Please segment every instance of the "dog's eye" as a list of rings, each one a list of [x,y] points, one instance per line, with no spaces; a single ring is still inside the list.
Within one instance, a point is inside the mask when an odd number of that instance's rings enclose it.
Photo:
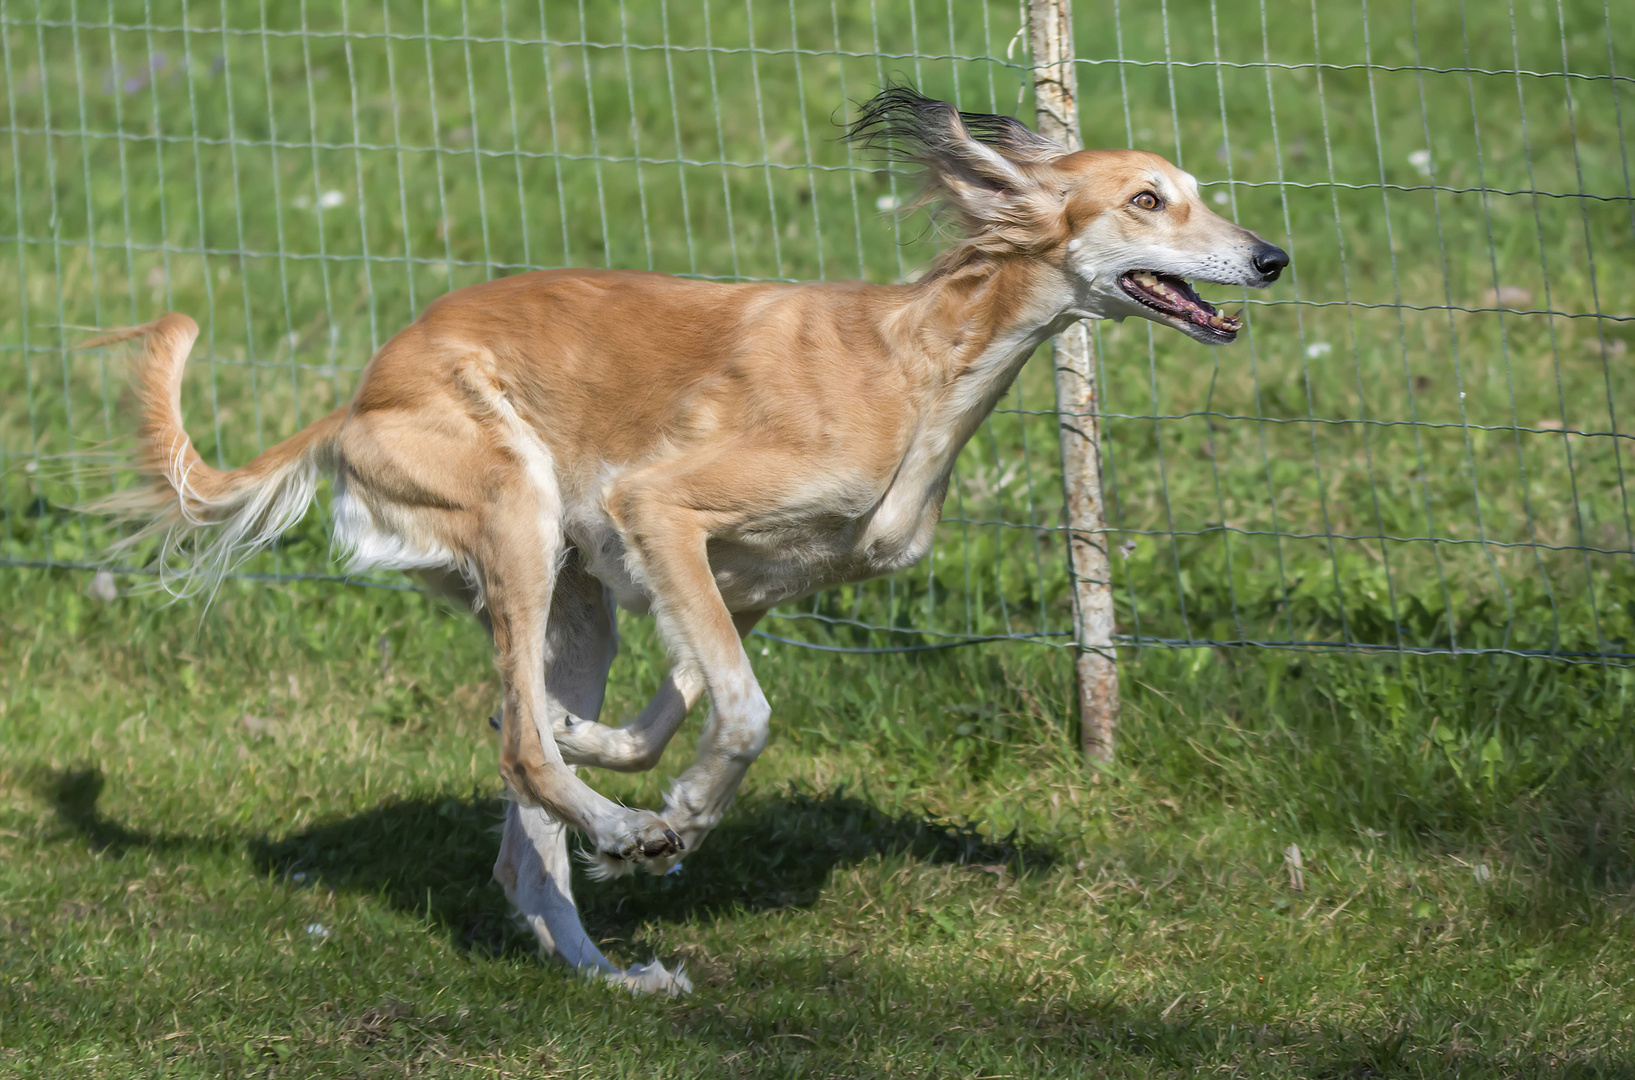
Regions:
[[[1151,191],[1143,191],[1135,196],[1131,201],[1133,205],[1141,209],[1150,211],[1160,209],[1163,204],[1161,199]]]

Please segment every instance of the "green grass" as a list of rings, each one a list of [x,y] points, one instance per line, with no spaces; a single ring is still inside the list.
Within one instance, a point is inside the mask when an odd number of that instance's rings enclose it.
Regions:
[[[865,658],[758,643],[775,735],[728,821],[677,877],[580,886],[586,924],[619,961],[684,959],[699,989],[685,1001],[632,1001],[539,963],[489,878],[500,808],[488,717],[498,694],[480,631],[415,594],[316,583],[230,583],[209,611],[148,592],[95,601],[82,571],[0,570],[0,1076],[574,1076],[1631,1075],[1635,813],[1631,670],[1497,656],[1425,657],[1206,648],[1124,650],[1120,761],[1090,770],[1073,753],[1070,654],[1037,644]],[[369,352],[442,290],[529,265],[629,265],[721,277],[906,277],[931,255],[933,240],[875,210],[902,188],[834,140],[831,112],[898,72],[973,109],[1028,110],[1020,68],[965,57],[1006,56],[1015,5],[680,3],[417,4],[17,4],[0,7],[7,93],[0,153],[0,454],[0,561],[85,562],[109,536],[70,508],[124,478],[98,454],[131,426],[116,355],[66,353],[64,324],[111,325],[184,309],[206,326],[183,396],[204,453],[235,464],[346,396]],[[1627,483],[1635,247],[1626,174],[1627,83],[1501,72],[1630,72],[1628,14],[1593,4],[1369,6],[1287,4],[1252,10],[1183,2],[1076,6],[1086,140],[1159,149],[1199,175],[1207,198],[1295,253],[1293,273],[1248,306],[1252,332],[1235,350],[1208,350],[1134,324],[1098,326],[1119,625],[1126,634],[1633,651],[1635,588]],[[893,581],[823,594],[805,613],[954,635],[1067,627],[1049,366],[1036,360],[961,460],[934,556]],[[647,625],[627,618],[607,713],[630,716],[662,674]],[[319,513],[252,569],[332,573]],[[942,639],[782,618],[771,631],[847,645]],[[592,776],[602,791],[649,806],[686,756],[694,726],[656,776]],[[1295,891],[1284,858],[1294,843],[1306,867]]]
[[[0,1074],[32,1077],[468,1075],[1182,1076],[1208,1070],[1277,1076],[1627,1076],[1635,1027],[1630,674],[1515,659],[1382,662],[1207,649],[1126,654],[1124,743],[1118,765],[1091,771],[1070,750],[1070,668],[1061,650],[984,647],[920,657],[833,657],[772,645],[757,665],[776,712],[775,737],[727,821],[677,877],[578,885],[586,923],[619,960],[683,959],[698,989],[680,1001],[632,1000],[539,963],[489,876],[501,808],[487,717],[498,694],[480,630],[417,596],[320,585],[229,585],[201,628],[197,610],[139,597],[92,601],[75,573],[23,571],[0,581],[0,1063]],[[661,673],[659,649],[634,621],[613,675],[609,716],[628,716]],[[655,803],[664,771],[651,777],[593,776],[599,788],[632,802]],[[1526,753],[1483,753],[1494,725],[1519,739]],[[1283,851],[1301,849],[1305,888],[1292,889]],[[688,754],[691,725],[664,769]]]

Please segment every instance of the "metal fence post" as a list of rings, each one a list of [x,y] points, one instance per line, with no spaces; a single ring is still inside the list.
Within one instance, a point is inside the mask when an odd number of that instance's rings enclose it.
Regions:
[[[1074,596],[1077,680],[1083,749],[1087,756],[1105,759],[1113,755],[1120,703],[1114,631],[1114,610],[1102,490],[1100,436],[1093,350],[1087,328],[1080,321],[1056,337],[1053,346],[1070,570]],[[1029,0],[1028,15],[1036,101],[1036,121],[1039,132],[1072,150],[1080,149],[1070,0]]]

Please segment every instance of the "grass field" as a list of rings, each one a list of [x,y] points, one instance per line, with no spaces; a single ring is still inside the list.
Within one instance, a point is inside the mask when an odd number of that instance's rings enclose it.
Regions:
[[[759,639],[755,663],[774,707],[774,738],[727,822],[676,878],[580,885],[586,924],[617,960],[683,959],[699,989],[686,1000],[631,1001],[539,963],[489,877],[501,808],[487,723],[498,694],[480,631],[417,594],[314,581],[230,583],[213,605],[169,603],[126,574],[113,601],[91,596],[89,572],[21,564],[88,562],[110,535],[71,506],[123,480],[101,451],[130,425],[117,355],[66,353],[76,331],[184,309],[206,326],[183,397],[205,455],[237,463],[346,395],[370,351],[445,289],[534,265],[617,265],[721,277],[910,277],[935,248],[919,222],[881,215],[905,189],[835,140],[831,114],[897,72],[970,108],[1027,113],[1014,5],[670,3],[2,4],[5,136],[0,146],[0,577],[0,1076],[1184,1076],[1630,1076],[1635,1073],[1635,743],[1632,669],[1503,656],[1391,656],[1242,648],[1126,648],[1120,761],[1090,770],[1073,755],[1070,653],[1040,643],[885,656],[820,654]],[[1207,199],[1294,252],[1292,274],[1247,305],[1251,331],[1236,349],[1211,351],[1134,325],[1098,327],[1120,631],[1135,636],[1635,652],[1635,570],[1627,480],[1635,235],[1628,164],[1630,16],[1596,4],[1292,6],[1251,11],[1187,2],[1076,5],[1086,140],[1159,149],[1199,175]],[[863,646],[1067,627],[1048,363],[1035,362],[962,459],[935,556],[891,582],[833,592],[769,625],[779,635]],[[607,718],[629,716],[661,676],[660,653],[644,621],[626,619]],[[332,574],[318,513],[250,570]],[[664,778],[594,775],[603,791],[654,806]]]
[[[501,809],[486,718],[498,695],[480,631],[416,596],[322,585],[230,586],[201,630],[195,610],[140,599],[92,600],[69,573],[22,571],[0,584],[0,1075],[28,1077],[219,1076],[1183,1076],[1206,1070],[1266,1076],[1629,1076],[1635,1025],[1631,677],[1528,660],[1304,661],[1251,652],[1153,651],[1127,658],[1121,762],[1093,773],[1070,752],[1068,663],[1056,649],[962,649],[925,658],[820,656],[775,646],[757,662],[776,714],[774,739],[725,824],[678,877],[578,886],[588,926],[620,960],[683,959],[698,988],[685,1000],[631,1000],[539,963],[488,877]],[[659,675],[658,652],[636,623],[614,673],[609,715],[627,716]],[[595,776],[602,790],[653,806],[662,777]],[[1498,727],[1527,750],[1494,756],[1464,734]],[[1292,889],[1284,851],[1300,848],[1304,888]]]

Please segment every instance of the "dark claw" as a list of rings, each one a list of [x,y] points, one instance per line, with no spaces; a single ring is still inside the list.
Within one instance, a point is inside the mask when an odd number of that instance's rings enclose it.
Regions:
[[[675,850],[671,845],[678,842],[675,833],[670,832],[669,828],[665,828],[664,833],[666,840],[651,840],[644,844],[640,851],[650,859]]]
[[[675,851],[679,853],[685,850],[685,843],[676,833],[668,828],[666,828],[664,834],[673,846]]]

